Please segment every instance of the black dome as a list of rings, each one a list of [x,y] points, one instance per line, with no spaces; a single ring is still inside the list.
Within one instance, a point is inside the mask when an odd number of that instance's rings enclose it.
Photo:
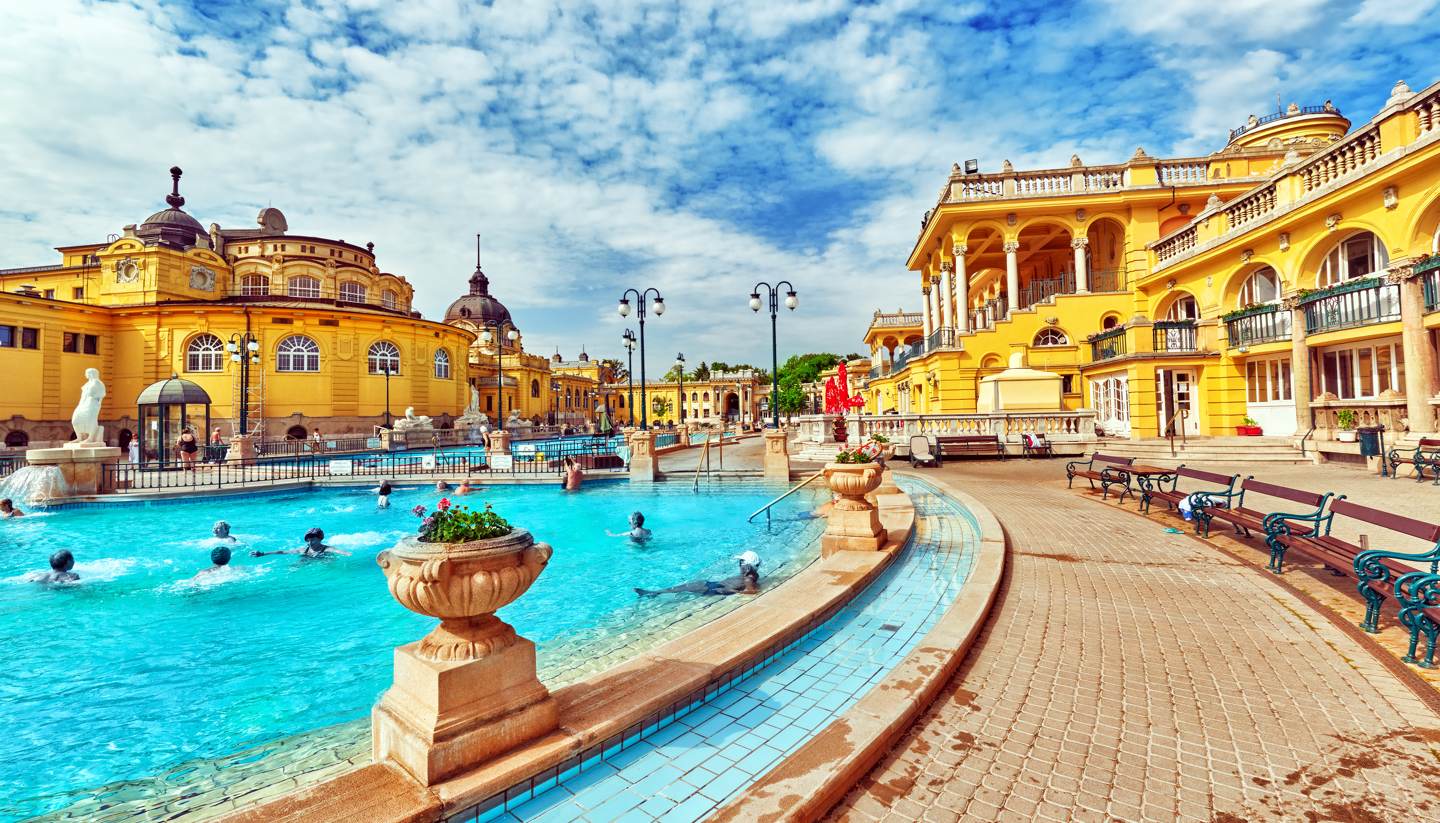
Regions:
[[[172,374],[171,378],[154,383],[142,391],[136,401],[137,406],[185,404],[189,405],[207,405],[212,403],[208,393],[200,386],[190,381],[182,379]]]
[[[488,292],[488,279],[478,265],[470,280],[470,291],[452,303],[447,309],[445,315],[445,321],[467,320],[477,325],[496,324],[513,324],[510,313],[506,307]]]
[[[196,236],[207,234],[204,227],[193,217],[181,209],[186,200],[179,194],[178,187],[182,170],[177,166],[170,169],[172,180],[172,192],[165,198],[169,208],[157,212],[149,216],[136,230],[136,235],[148,243],[166,245],[187,248],[196,245]]]

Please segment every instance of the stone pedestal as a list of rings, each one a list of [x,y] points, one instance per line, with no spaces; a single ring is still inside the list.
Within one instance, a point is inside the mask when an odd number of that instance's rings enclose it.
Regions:
[[[496,429],[490,431],[486,437],[487,456],[497,455],[510,456],[512,435],[508,430]]]
[[[256,445],[254,435],[236,435],[230,440],[226,457],[229,462],[245,465],[253,465],[256,460]]]
[[[511,644],[481,659],[461,661],[432,660],[420,653],[418,641],[395,649],[394,682],[372,713],[372,748],[375,761],[392,760],[427,787],[557,728],[557,705],[536,676],[535,644],[510,632]]]
[[[784,430],[767,429],[764,434],[764,476],[768,479],[788,481],[790,477],[790,468],[787,439]]]
[[[877,550],[885,544],[887,537],[886,530],[881,526],[877,508],[865,497],[880,486],[882,467],[877,463],[857,464],[830,463],[823,468],[827,484],[837,497],[828,516],[827,528],[821,539],[822,556],[828,556],[842,550]]]
[[[654,435],[653,431],[638,430],[628,434],[626,442],[630,449],[629,478],[631,482],[654,482],[658,477],[658,464],[655,456]]]
[[[106,487],[106,480],[102,467],[120,463],[121,451],[118,447],[102,446],[66,446],[58,448],[32,449],[26,452],[26,461],[33,466],[57,466],[64,480],[67,496],[86,496],[104,493],[113,490]]]

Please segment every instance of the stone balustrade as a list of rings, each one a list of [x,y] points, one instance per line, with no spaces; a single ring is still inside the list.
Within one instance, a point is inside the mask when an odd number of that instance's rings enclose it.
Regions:
[[[1266,217],[1275,211],[1278,201],[1276,185],[1271,184],[1235,200],[1223,209],[1229,229],[1234,229]]]
[[[1300,171],[1303,183],[1303,190],[1307,193],[1324,187],[1377,160],[1382,152],[1379,126],[1374,125],[1349,136],[1335,146],[1307,161]]]
[[[989,414],[945,414],[851,415],[846,417],[846,431],[850,442],[863,442],[873,434],[878,434],[903,447],[912,435],[920,434],[936,436],[959,435],[998,435],[1007,443],[1019,445],[1023,434],[1042,434],[1056,443],[1087,443],[1096,440],[1094,410],[1083,409],[1075,411],[1043,412],[1001,412]],[[796,416],[799,442],[821,443],[827,441],[834,416],[818,415]]]
[[[1158,263],[1166,263],[1191,251],[1196,247],[1198,239],[1198,226],[1192,224],[1156,242],[1153,247]]]

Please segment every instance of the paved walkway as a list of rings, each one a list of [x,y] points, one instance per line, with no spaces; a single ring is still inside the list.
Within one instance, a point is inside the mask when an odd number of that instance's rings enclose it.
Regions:
[[[938,471],[989,506],[1004,525],[1011,544],[1008,578],[989,625],[956,676],[924,717],[831,815],[836,820],[1074,820],[1371,820],[1440,818],[1440,717],[1355,639],[1262,573],[1188,536],[1164,533],[1171,520],[1143,518],[1065,488],[1060,461],[954,463]]]

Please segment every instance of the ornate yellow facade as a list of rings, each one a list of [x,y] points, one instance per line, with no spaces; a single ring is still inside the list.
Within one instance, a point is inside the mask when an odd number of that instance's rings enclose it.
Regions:
[[[1063,375],[1065,408],[1093,408],[1104,433],[1139,438],[1183,430],[1193,435],[1231,434],[1249,418],[1269,434],[1333,438],[1350,410],[1360,425],[1383,423],[1391,430],[1436,431],[1440,258],[1433,258],[1440,233],[1440,83],[1416,93],[1401,83],[1375,117],[1355,127],[1331,105],[1289,108],[1235,129],[1223,149],[1203,157],[1160,159],[1138,149],[1126,163],[1095,166],[1074,157],[1068,168],[976,174],[953,170],[934,209],[927,213],[907,265],[919,278],[921,312],[876,313],[865,334],[873,358],[865,390],[869,412],[975,413],[978,382],[1022,353],[1029,366]]]

